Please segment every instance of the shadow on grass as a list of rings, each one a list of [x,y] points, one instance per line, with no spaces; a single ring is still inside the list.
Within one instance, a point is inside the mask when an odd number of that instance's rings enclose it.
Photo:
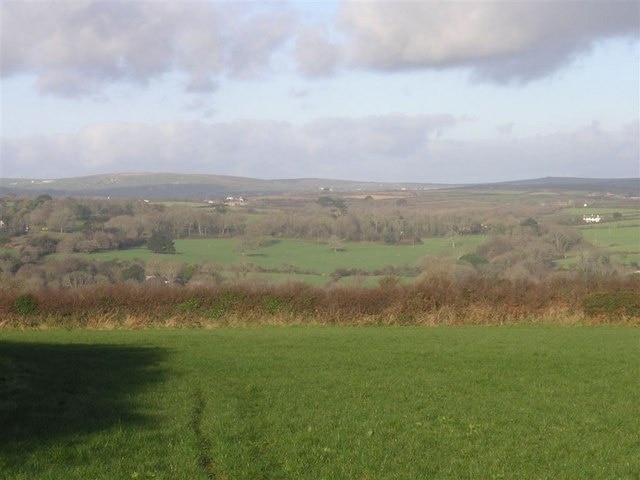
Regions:
[[[25,454],[52,441],[58,442],[69,436],[88,434],[120,424],[142,424],[150,422],[150,418],[136,411],[135,394],[148,386],[163,379],[164,375],[159,363],[168,353],[158,348],[120,346],[116,345],[89,345],[0,342],[0,453],[15,453],[18,448]]]

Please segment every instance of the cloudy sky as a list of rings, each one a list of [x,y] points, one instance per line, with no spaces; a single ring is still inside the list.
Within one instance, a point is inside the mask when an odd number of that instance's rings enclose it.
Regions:
[[[269,179],[315,177],[358,180],[449,183],[512,180],[545,176],[640,177],[640,2],[608,0],[416,1],[117,1],[3,1],[0,5],[1,39],[1,112],[0,177],[56,178],[114,172],[170,172],[236,175]]]

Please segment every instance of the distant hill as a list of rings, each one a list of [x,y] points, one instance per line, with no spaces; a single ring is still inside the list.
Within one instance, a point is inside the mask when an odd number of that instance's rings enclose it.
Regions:
[[[640,178],[599,179],[589,178],[557,177],[547,177],[543,178],[473,185],[466,187],[475,188],[524,189],[559,190],[568,191],[586,191],[601,192],[622,193],[637,196],[640,194]]]
[[[0,194],[10,193],[23,195],[46,194],[54,196],[84,196],[121,198],[190,199],[214,198],[228,195],[249,194],[253,195],[311,193],[324,191],[343,192],[442,188],[443,185],[431,184],[366,182],[323,179],[285,179],[267,180],[241,177],[214,175],[158,173],[118,173],[59,179],[0,179]]]
[[[0,179],[0,194],[34,195],[47,194],[54,196],[80,196],[126,198],[173,199],[195,199],[218,198],[230,195],[309,194],[319,192],[339,192],[407,190],[412,191],[448,188],[491,189],[588,191],[617,193],[632,196],[640,196],[640,178],[608,179],[594,179],[553,177],[505,182],[468,185],[453,185],[425,183],[394,183],[350,181],[326,179],[283,179],[269,180],[241,177],[215,175],[160,173],[117,173],[58,179]]]

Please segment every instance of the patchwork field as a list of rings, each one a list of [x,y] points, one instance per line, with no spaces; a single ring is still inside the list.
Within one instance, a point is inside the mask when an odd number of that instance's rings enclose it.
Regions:
[[[636,395],[640,386],[640,332],[637,328],[520,326],[516,327],[399,328],[387,327],[266,327],[245,329],[108,331],[0,331],[0,470],[2,479],[200,479],[531,478],[636,478],[640,472],[639,444],[640,408]]]

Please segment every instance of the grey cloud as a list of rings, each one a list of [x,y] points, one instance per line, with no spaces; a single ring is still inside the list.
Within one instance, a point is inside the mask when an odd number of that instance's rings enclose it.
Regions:
[[[385,159],[406,157],[424,150],[430,137],[439,129],[456,124],[455,119],[448,115],[422,116],[409,116],[398,114],[358,118],[328,118],[316,120],[303,127],[303,131],[309,139],[310,153],[319,158],[333,157],[348,162],[352,159],[357,159],[366,165],[367,161],[380,157]]]
[[[76,134],[18,139],[4,139],[2,143],[3,177],[30,176],[37,171],[39,176],[57,177],[89,173],[134,170],[205,172],[266,178],[322,176],[331,177],[366,177],[379,174],[382,167],[424,151],[434,131],[454,124],[456,120],[447,115],[409,117],[398,115],[353,119],[341,118],[317,120],[301,126],[267,120],[244,120],[222,123],[167,123],[152,125],[120,123],[98,124],[86,128]]]
[[[279,50],[291,36],[294,24],[294,16],[286,8],[282,12],[267,12],[254,15],[249,21],[241,23],[234,32],[236,40],[229,43],[227,62],[233,75],[243,79],[259,77],[268,68],[273,54]]]
[[[514,122],[506,122],[508,123],[501,124],[496,126],[496,130],[501,134],[506,135],[511,135],[513,131],[515,124]]]
[[[637,38],[640,32],[640,4],[636,1],[601,1],[551,2],[533,1],[511,2],[488,1],[478,2],[345,2],[341,24],[348,36],[347,48],[351,66],[390,71],[407,69],[464,67],[472,70],[474,78],[499,82],[525,82],[548,75],[573,60],[576,56],[589,51],[596,42],[605,38],[623,36]]]
[[[145,84],[167,73],[177,71],[186,74],[186,89],[194,92],[213,91],[217,86],[217,79],[223,75],[252,78],[268,67],[275,52],[291,34],[292,16],[280,7],[264,7],[258,10],[246,4],[203,2],[159,2],[74,0],[57,2],[3,2],[1,15],[2,37],[2,77],[20,73],[36,74],[41,92],[70,96],[91,94],[99,91],[113,81]]]
[[[306,26],[301,28],[298,34],[295,47],[295,54],[298,71],[304,75],[312,77],[327,76],[333,74],[337,66],[340,62],[342,53],[339,45],[330,41],[328,37],[328,32],[319,27]]]
[[[470,68],[473,78],[493,82],[526,82],[556,71],[603,39],[624,36],[637,39],[640,28],[640,4],[636,1],[582,1],[382,2],[345,1],[339,21],[326,24],[306,23],[285,3],[183,1],[63,0],[54,2],[5,1],[0,8],[2,77],[23,73],[35,75],[40,92],[70,97],[101,94],[110,83],[121,82],[145,85],[166,74],[177,72],[185,76],[185,90],[196,93],[215,91],[223,77],[247,79],[259,78],[273,67],[288,69],[293,62],[300,74],[312,77],[331,75],[341,68],[366,68],[379,71],[418,69]]]
[[[505,137],[488,140],[464,141],[445,140],[431,143],[429,158],[424,162],[435,170],[441,178],[456,178],[456,172],[461,181],[469,182],[498,181],[555,176],[598,178],[617,178],[640,177],[640,138],[638,134],[640,122],[636,120],[617,130],[603,130],[597,125],[587,125],[570,132],[559,132],[553,134],[521,138]]]
[[[458,120],[447,115],[427,116],[386,115],[378,117],[319,119],[300,126],[288,123],[262,120],[246,120],[223,123],[167,123],[152,125],[117,123],[92,125],[73,135],[4,139],[1,145],[2,177],[59,177],[119,171],[171,171],[222,174],[268,178],[322,177],[380,181],[465,182],[493,181],[548,176],[617,177],[639,176],[640,138],[638,134],[640,122],[636,121],[617,131],[604,130],[595,123],[573,131],[542,136],[522,138],[500,136],[491,140],[457,141],[436,136],[437,131],[454,125]]]

